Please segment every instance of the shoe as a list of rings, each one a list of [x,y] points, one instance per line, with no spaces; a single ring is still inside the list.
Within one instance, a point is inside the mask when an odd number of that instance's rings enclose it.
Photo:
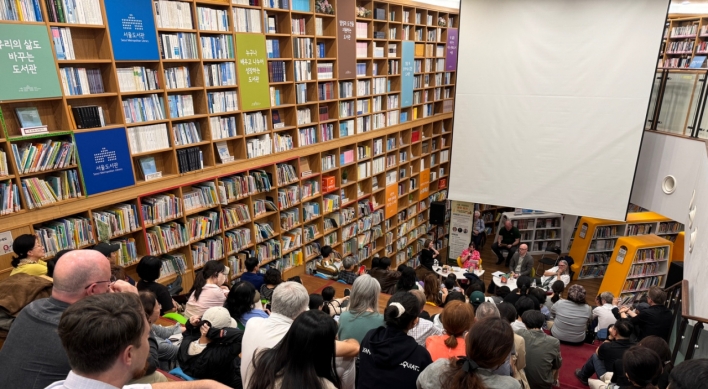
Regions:
[[[582,383],[587,386],[589,386],[588,381],[588,380],[581,375],[581,369],[576,369],[575,371],[575,375],[579,380]]]

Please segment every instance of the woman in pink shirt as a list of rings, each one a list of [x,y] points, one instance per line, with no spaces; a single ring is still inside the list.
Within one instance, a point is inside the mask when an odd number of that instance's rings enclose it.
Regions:
[[[205,263],[201,271],[197,272],[190,296],[185,309],[184,317],[201,316],[208,308],[215,307],[221,307],[223,306],[229,291],[228,287],[223,285],[228,279],[229,268],[220,262],[212,260]]]
[[[462,251],[461,256],[460,254],[463,265],[461,266],[464,268],[469,268],[473,265],[478,268],[481,263],[481,257],[479,251],[477,251],[475,245],[473,241],[471,241],[468,248]]]
[[[465,334],[471,329],[474,319],[474,312],[471,305],[460,301],[452,301],[446,304],[441,316],[441,321],[446,334],[430,336],[426,340],[426,347],[433,361],[444,358],[445,359],[460,356],[465,356]]]

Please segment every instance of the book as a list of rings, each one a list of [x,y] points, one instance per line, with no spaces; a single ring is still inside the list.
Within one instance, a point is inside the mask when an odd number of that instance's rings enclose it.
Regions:
[[[37,127],[43,126],[37,107],[20,107],[15,109],[16,114],[22,128],[26,128]]]
[[[694,56],[689,66],[689,68],[703,68],[706,60],[707,56]]]
[[[273,110],[272,113],[272,118],[273,128],[277,128],[282,127],[283,124],[280,117],[279,112],[278,110]]]
[[[230,154],[230,152],[226,142],[225,141],[221,141],[216,143],[216,145],[219,157],[222,163],[233,161],[233,157]]]
[[[144,157],[139,159],[139,163],[141,171],[143,174],[143,176],[147,176],[151,174],[157,173],[157,170],[155,161],[154,157],[150,156],[146,157]]]

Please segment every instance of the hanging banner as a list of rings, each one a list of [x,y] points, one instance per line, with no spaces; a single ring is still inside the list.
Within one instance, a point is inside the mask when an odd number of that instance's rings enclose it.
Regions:
[[[158,48],[156,28],[154,23],[153,8],[151,0],[105,0],[106,13],[113,51],[114,60],[159,60],[160,56]]]
[[[241,103],[241,110],[246,111],[268,108],[270,107],[270,98],[266,46],[265,39],[265,35],[259,34],[236,33],[236,41],[238,84]]]
[[[0,91],[0,100],[9,100],[30,99],[54,97],[61,97],[62,93],[58,78],[52,47],[50,43],[47,28],[44,24],[38,25],[8,24],[3,22],[0,26],[0,72],[3,76]]]
[[[428,198],[429,194],[430,173],[430,169],[425,169],[420,172],[420,181],[419,200],[417,201],[422,201]]]
[[[125,128],[112,129],[77,133],[74,135],[82,173],[86,189],[87,195],[91,195],[134,185],[134,179],[130,153],[129,151]]]
[[[415,43],[412,41],[403,41],[402,44],[401,92],[401,107],[410,107],[413,102],[414,76],[414,57]]]
[[[451,260],[459,257],[463,250],[467,248],[471,240],[473,223],[474,204],[469,202],[451,201],[450,234],[448,256]]]
[[[395,216],[398,210],[397,206],[398,200],[398,187],[396,183],[386,186],[385,191],[385,218],[387,219]]]
[[[355,37],[356,3],[354,0],[337,0],[337,7],[336,18],[337,26],[337,57],[338,79],[342,80],[356,78],[356,35]]]
[[[458,58],[458,28],[449,28],[447,31],[448,36],[446,46],[445,71],[456,71]]]

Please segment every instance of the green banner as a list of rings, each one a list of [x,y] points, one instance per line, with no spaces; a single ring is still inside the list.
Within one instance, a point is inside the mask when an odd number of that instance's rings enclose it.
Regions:
[[[0,72],[3,76],[2,87],[0,87],[0,100],[16,100],[55,97],[60,97],[62,94],[53,55],[52,47],[49,40],[47,27],[42,25],[0,24]]]
[[[241,110],[246,111],[268,108],[270,107],[270,99],[268,69],[265,36],[261,34],[240,33],[236,35],[238,85],[240,90]]]

